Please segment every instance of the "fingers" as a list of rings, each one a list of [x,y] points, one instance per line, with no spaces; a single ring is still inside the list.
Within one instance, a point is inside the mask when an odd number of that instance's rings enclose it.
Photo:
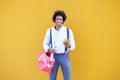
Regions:
[[[66,47],[70,48],[72,46],[67,42],[63,42],[63,43]]]
[[[52,48],[50,48],[49,47],[48,52],[53,53],[56,51]]]
[[[71,46],[68,41],[66,37],[63,42],[63,43],[66,47],[70,48]]]

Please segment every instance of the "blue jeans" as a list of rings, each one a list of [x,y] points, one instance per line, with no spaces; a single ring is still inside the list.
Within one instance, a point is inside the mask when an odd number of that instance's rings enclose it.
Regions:
[[[55,52],[54,56],[55,60],[54,66],[50,74],[50,80],[56,80],[57,76],[57,74],[59,66],[61,67],[64,79],[65,80],[71,80],[71,66],[70,62],[69,53],[65,53],[57,54]]]

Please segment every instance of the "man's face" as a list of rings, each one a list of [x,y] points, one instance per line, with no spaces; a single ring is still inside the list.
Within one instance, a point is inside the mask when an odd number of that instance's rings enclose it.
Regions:
[[[61,27],[63,23],[63,17],[61,16],[56,16],[55,22],[57,27]]]

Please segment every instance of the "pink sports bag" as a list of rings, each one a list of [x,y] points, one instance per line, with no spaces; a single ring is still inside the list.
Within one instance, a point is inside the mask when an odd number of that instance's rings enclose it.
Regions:
[[[50,53],[45,51],[41,51],[38,55],[38,59],[39,69],[45,72],[50,73],[53,67],[55,59],[54,60],[53,54]]]

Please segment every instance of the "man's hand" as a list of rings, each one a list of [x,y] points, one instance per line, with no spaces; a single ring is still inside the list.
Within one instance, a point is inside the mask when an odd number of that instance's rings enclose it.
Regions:
[[[67,42],[63,42],[63,43],[66,47],[71,48],[71,45]]]
[[[66,47],[71,48],[71,46],[66,38],[65,40],[64,38],[64,42],[63,43]]]
[[[56,51],[52,48],[50,48],[49,47],[48,52],[53,53]]]

